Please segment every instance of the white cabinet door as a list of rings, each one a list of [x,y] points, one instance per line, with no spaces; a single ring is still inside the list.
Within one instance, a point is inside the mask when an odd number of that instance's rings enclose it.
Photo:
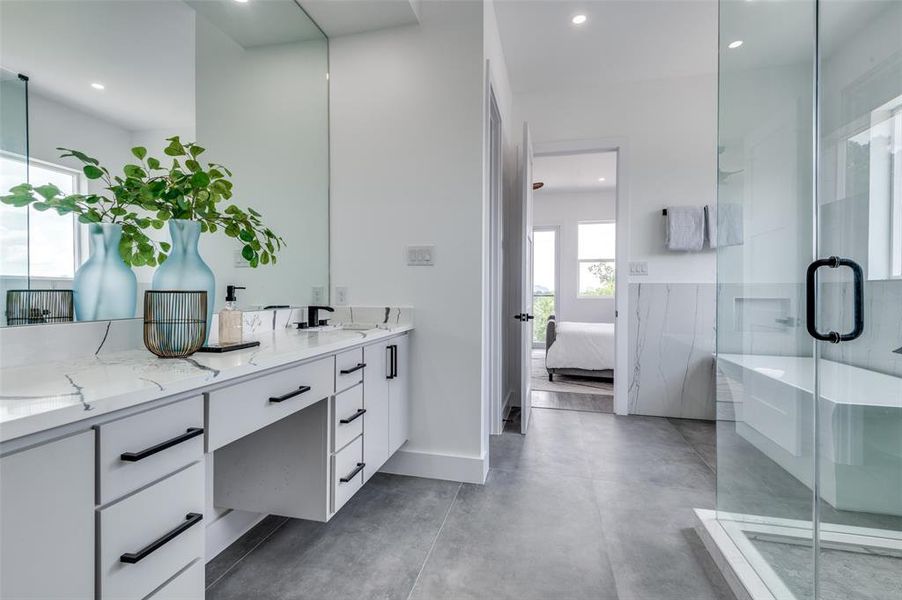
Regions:
[[[364,376],[364,406],[366,410],[364,428],[364,479],[368,480],[389,459],[389,380],[390,370],[388,342],[382,342],[364,347],[364,361],[367,365]]]
[[[409,426],[410,414],[408,383],[409,353],[409,335],[403,335],[389,341],[389,346],[394,348],[393,365],[389,388],[389,454],[393,454],[406,442],[409,436]]]
[[[94,597],[94,431],[88,431],[0,458],[0,598],[33,599],[82,599]]]

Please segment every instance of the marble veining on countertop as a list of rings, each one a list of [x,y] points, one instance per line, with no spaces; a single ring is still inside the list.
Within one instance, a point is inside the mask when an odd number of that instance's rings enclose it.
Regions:
[[[187,358],[161,359],[144,349],[101,353],[63,361],[52,361],[0,369],[0,441],[6,441],[173,395],[188,392],[266,370],[332,353],[363,342],[371,342],[411,330],[411,325],[399,324],[395,326],[382,325],[377,329],[360,330],[338,329],[311,332],[280,328],[254,335],[262,343],[259,347],[219,354],[197,353]]]

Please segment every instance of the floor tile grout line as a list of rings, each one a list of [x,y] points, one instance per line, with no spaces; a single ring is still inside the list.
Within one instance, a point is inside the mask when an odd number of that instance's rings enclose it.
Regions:
[[[218,577],[215,580],[205,587],[206,592],[220,581],[236,567],[241,562],[257,549],[261,545],[265,542],[291,519],[285,517],[280,524],[275,527],[255,545],[234,562]]]
[[[410,600],[418,583],[428,561],[432,554],[440,535],[443,530],[452,509],[463,485],[463,483],[459,483],[454,495],[439,527],[434,537],[432,542],[408,594],[407,600]]]
[[[691,450],[698,456],[701,461],[712,473],[716,475],[716,468],[710,465],[696,448],[683,433],[683,432],[670,421],[670,418],[667,418],[667,422],[673,427]],[[715,441],[716,439],[716,428],[715,430]]]

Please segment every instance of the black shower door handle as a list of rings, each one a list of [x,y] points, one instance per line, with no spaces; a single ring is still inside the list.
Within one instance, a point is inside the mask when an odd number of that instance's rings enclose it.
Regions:
[[[837,343],[853,340],[861,336],[864,330],[863,301],[863,272],[860,266],[853,260],[834,256],[816,260],[809,265],[806,274],[806,323],[809,334],[817,340]],[[838,268],[843,266],[850,268],[853,274],[854,281],[853,306],[853,330],[848,333],[840,333],[832,331],[825,334],[818,331],[816,319],[817,305],[817,272],[821,267]]]

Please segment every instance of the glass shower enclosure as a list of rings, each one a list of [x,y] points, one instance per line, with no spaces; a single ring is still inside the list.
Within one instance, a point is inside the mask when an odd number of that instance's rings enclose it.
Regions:
[[[717,520],[748,568],[741,580],[752,598],[845,600],[902,598],[902,2],[875,0],[809,0],[775,1],[720,0],[718,109],[717,304]]]

